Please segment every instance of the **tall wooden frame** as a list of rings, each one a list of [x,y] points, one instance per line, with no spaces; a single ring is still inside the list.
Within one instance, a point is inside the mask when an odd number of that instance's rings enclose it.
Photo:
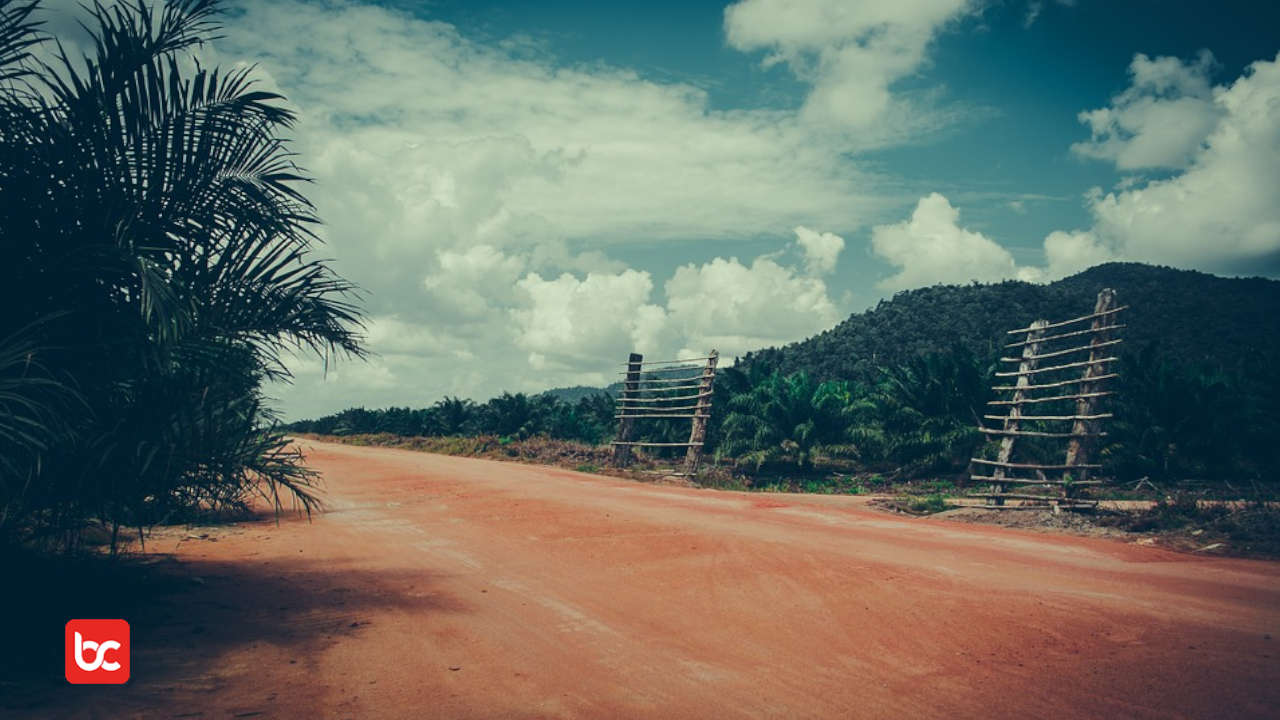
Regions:
[[[623,390],[617,402],[618,431],[613,444],[613,463],[618,466],[626,466],[633,461],[632,447],[686,447],[683,472],[671,472],[677,475],[694,475],[702,459],[707,423],[711,414],[714,381],[718,360],[718,352],[712,349],[707,357],[684,360],[644,361],[641,354],[631,352],[626,366]],[[668,443],[634,441],[637,420],[690,419],[689,441]],[[699,366],[691,363],[705,361]]]
[[[1022,349],[1019,357],[1002,357],[1001,362],[1018,362],[1017,370],[996,372],[998,378],[1014,378],[1014,384],[993,386],[995,393],[1010,393],[1009,398],[990,401],[991,406],[1007,408],[1006,415],[986,414],[982,418],[1001,422],[999,428],[978,427],[985,434],[1001,438],[995,460],[973,457],[970,465],[990,468],[990,475],[973,472],[972,481],[989,483],[987,491],[975,494],[989,500],[988,507],[1005,508],[1007,499],[1019,500],[1019,507],[1036,507],[1038,502],[1055,508],[1092,508],[1096,503],[1077,494],[1080,488],[1100,484],[1090,473],[1102,467],[1091,459],[1099,438],[1105,436],[1100,423],[1113,415],[1098,412],[1099,399],[1113,394],[1105,385],[1119,376],[1113,365],[1119,358],[1109,353],[1121,341],[1114,333],[1124,326],[1116,324],[1116,314],[1126,308],[1117,306],[1114,289],[1100,291],[1092,314],[1055,323],[1039,319],[1026,328],[1009,331],[1009,335],[1022,335],[1022,339],[1005,347]],[[1029,437],[1067,440],[1064,461],[1060,464],[1015,461],[1016,440]],[[1044,403],[1071,404],[1070,414],[1036,414],[1036,407]],[[1071,422],[1070,432],[1025,429],[1024,423],[1052,424]],[[1050,495],[1027,492],[1036,486],[1054,488],[1057,493]],[[1088,329],[1063,330],[1089,320]],[[1075,346],[1058,349],[1052,343],[1067,341]],[[1087,351],[1087,360],[1070,360]],[[1010,492],[1010,486],[1022,486],[1026,490]],[[1087,337],[1088,345],[1074,345]],[[1079,377],[1068,376],[1079,369]],[[1047,360],[1057,364],[1041,364]]]

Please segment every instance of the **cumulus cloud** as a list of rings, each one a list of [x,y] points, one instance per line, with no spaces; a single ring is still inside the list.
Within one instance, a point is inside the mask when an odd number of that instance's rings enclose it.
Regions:
[[[725,12],[729,46],[748,52],[765,51],[812,87],[801,108],[713,109],[704,90],[688,82],[656,81],[608,64],[573,65],[517,42],[484,42],[450,25],[371,3],[243,0],[228,13],[226,37],[200,51],[208,64],[256,63],[263,87],[284,93],[299,114],[292,145],[317,182],[306,189],[326,224],[320,231],[337,270],[368,290],[370,348],[377,354],[369,363],[328,364],[304,357],[292,364],[298,384],[274,389],[289,416],[316,414],[349,405],[428,404],[444,394],[485,397],[500,391],[608,381],[610,366],[632,348],[654,355],[699,354],[714,346],[727,356],[808,336],[833,325],[842,315],[822,279],[834,271],[845,243],[838,233],[854,232],[893,203],[851,159],[860,151],[917,137],[938,120],[906,104],[890,88],[926,64],[928,45],[942,27],[971,10],[971,0],[906,0],[853,3],[744,0]],[[794,231],[802,257],[794,268],[770,254],[745,263],[733,258],[685,265],[666,278],[620,264],[614,249],[635,242],[677,248],[693,239],[783,238]]]
[[[1054,231],[1045,238],[1044,245],[1047,266],[1044,273],[1045,279],[1054,280],[1089,268],[1095,265],[1118,259],[1112,250],[1103,245],[1092,232],[1072,232]]]
[[[1174,57],[1150,58],[1143,54],[1136,55],[1129,68],[1131,85],[1114,98],[1110,106],[1081,112],[1078,119],[1092,131],[1090,140],[1073,144],[1072,151],[1081,156],[1114,162],[1117,168],[1124,170],[1147,168],[1182,168],[1189,164],[1220,118],[1222,109],[1214,100],[1209,74],[1214,64],[1212,53],[1204,49],[1194,60],[1186,62]]]
[[[527,297],[525,306],[511,311],[518,325],[518,345],[530,351],[530,364],[536,369],[546,369],[556,364],[567,367],[600,366],[602,358],[620,359],[625,351],[637,348],[657,348],[666,318],[663,308],[648,303],[653,286],[649,272],[626,270],[617,274],[589,273],[581,280],[567,272],[552,280],[544,280],[538,273],[531,273],[516,284]]]
[[[283,92],[300,114],[294,145],[317,184],[307,189],[326,225],[321,231],[337,270],[371,292],[367,304],[374,317],[395,319],[399,336],[426,338],[473,358],[460,368],[450,354],[399,353],[394,336],[377,332],[370,342],[382,369],[362,403],[403,402],[405,387],[431,398],[445,393],[484,397],[504,389],[523,390],[601,380],[599,363],[644,341],[674,351],[702,342],[681,337],[660,300],[640,299],[641,277],[611,257],[613,248],[635,242],[654,244],[789,234],[797,226],[851,229],[888,204],[849,159],[852,153],[904,136],[909,130],[885,122],[854,137],[815,133],[793,110],[711,110],[705,91],[689,83],[652,81],[622,67],[565,65],[548,53],[477,41],[453,26],[372,4],[277,1],[241,3],[228,18],[227,36],[205,51],[208,63],[256,62],[266,87]],[[314,412],[337,405],[308,378],[276,391],[291,414]],[[595,317],[604,310],[606,288],[641,322],[617,333]],[[822,235],[806,256],[811,272],[828,272],[839,252]],[[790,333],[770,329],[761,336],[797,340],[804,329]]]
[[[461,322],[473,321],[483,317],[496,306],[509,303],[514,294],[514,284],[521,275],[526,263],[521,257],[506,255],[490,245],[477,245],[464,250],[445,249],[437,253],[438,268],[423,279],[423,285],[433,300],[436,322],[456,321]]]
[[[665,285],[669,325],[681,345],[676,351],[682,356],[696,356],[714,348],[729,357],[767,346],[802,338],[830,327],[842,317],[829,295],[823,280],[806,276],[767,257],[758,257],[748,267],[735,258],[718,258],[701,265],[690,264],[680,267]]]
[[[828,328],[843,317],[823,281],[795,268],[779,264],[772,256],[762,256],[745,265],[736,258],[716,258],[707,263],[682,265],[664,285],[665,303],[652,299],[653,282],[649,273],[629,269],[617,273],[593,272],[580,277],[568,272],[550,280],[532,272],[516,283],[524,301],[511,311],[517,327],[517,344],[529,352],[529,363],[542,371],[579,371],[580,382],[607,383],[617,379],[601,371],[601,360],[619,359],[630,350],[641,350],[652,358],[696,357],[716,348],[726,357],[800,338]]]
[[[1034,279],[1039,274],[1031,269],[1019,269],[1012,256],[1004,247],[981,233],[965,229],[959,225],[959,211],[942,195],[935,192],[919,200],[910,218],[900,223],[876,226],[872,231],[872,250],[898,269],[897,273],[881,281],[880,287],[887,290],[898,290],[937,284],[961,284],[973,281],[991,282],[1012,278]]]
[[[725,31],[730,46],[746,51],[767,50],[766,66],[785,62],[797,77],[812,86],[801,114],[808,122],[824,125],[864,127],[883,117],[895,102],[890,90],[892,84],[916,71],[925,62],[927,46],[942,26],[971,10],[971,0],[866,0],[859,2],[840,0],[742,0],[725,9]]]
[[[826,275],[834,271],[840,254],[845,246],[844,238],[829,232],[820,232],[809,229],[803,226],[797,226],[794,230],[799,244],[803,252],[807,271],[814,275]]]
[[[1212,88],[1215,121],[1210,131],[1193,150],[1185,170],[1170,177],[1146,181],[1137,179],[1111,192],[1093,191],[1086,198],[1094,222],[1082,243],[1112,257],[1238,274],[1273,274],[1280,269],[1280,56],[1272,60],[1254,62],[1230,85]],[[1185,63],[1178,68],[1162,59],[1144,64],[1140,82],[1158,92],[1180,85],[1199,87],[1200,79],[1187,77]]]

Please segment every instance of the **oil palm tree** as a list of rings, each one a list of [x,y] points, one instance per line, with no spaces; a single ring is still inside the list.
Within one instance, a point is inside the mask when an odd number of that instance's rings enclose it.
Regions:
[[[746,392],[735,395],[729,402],[729,412],[723,424],[722,452],[755,464],[757,469],[768,462],[790,460],[803,470],[812,469],[815,457],[821,454],[849,454],[854,452],[849,433],[855,403],[848,383],[833,381],[818,383],[803,371],[787,376],[773,374]]]
[[[431,409],[431,434],[450,436],[463,435],[471,433],[475,431],[477,407],[473,400],[447,396],[435,403]]]
[[[0,300],[6,308],[0,336],[36,322],[41,364],[73,386],[87,407],[67,421],[74,431],[55,453],[46,453],[40,476],[22,492],[27,520],[69,522],[95,515],[114,523],[151,521],[181,502],[242,502],[248,490],[262,490],[279,505],[282,488],[309,509],[314,503],[310,476],[277,432],[260,396],[263,381],[288,378],[283,352],[299,349],[325,354],[363,354],[353,287],[312,256],[316,215],[299,188],[307,178],[293,162],[283,135],[295,118],[280,96],[255,88],[252,67],[228,71],[202,66],[192,52],[218,32],[218,0],[172,0],[155,14],[142,2],[85,7],[92,51],[75,60],[33,20],[39,2],[0,1]]]
[[[948,352],[917,356],[900,365],[883,369],[880,386],[870,399],[885,459],[901,464],[909,472],[946,469],[966,460],[982,439],[977,427],[988,396],[993,367],[962,347],[956,346]]]

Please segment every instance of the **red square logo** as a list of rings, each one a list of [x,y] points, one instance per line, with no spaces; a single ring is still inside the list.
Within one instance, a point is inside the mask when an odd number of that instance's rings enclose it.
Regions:
[[[124,684],[130,679],[130,628],[127,621],[120,619],[74,619],[67,622],[65,629],[65,675],[68,682],[75,684]]]

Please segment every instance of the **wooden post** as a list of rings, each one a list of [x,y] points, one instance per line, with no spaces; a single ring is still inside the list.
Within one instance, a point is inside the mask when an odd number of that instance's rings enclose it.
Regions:
[[[1088,382],[1092,378],[1096,378],[1107,374],[1107,363],[1099,361],[1110,353],[1098,347],[1109,340],[1116,317],[1115,312],[1101,315],[1116,308],[1115,290],[1107,288],[1098,293],[1091,327],[1092,333],[1089,363],[1085,368],[1082,377],[1085,381],[1080,386],[1075,412],[1077,417],[1074,421],[1064,464],[1069,467],[1063,471],[1063,480],[1080,481],[1087,479],[1088,468],[1079,466],[1087,464],[1093,448],[1092,433],[1097,433],[1099,422],[1093,419],[1085,419],[1096,415],[1098,396],[1102,386],[1101,382]],[[1063,485],[1068,497],[1073,494],[1071,485]]]
[[[695,415],[692,420],[691,432],[685,462],[685,472],[691,476],[696,473],[701,459],[706,435],[706,428],[711,408],[711,395],[714,385],[714,379],[718,358],[718,351],[713,349],[710,353],[703,371],[698,391]]]
[[[1041,346],[1040,340],[1049,324],[1048,320],[1037,320],[1031,324],[1027,333],[1010,406],[1003,427],[1004,431],[1017,431],[1019,427],[1019,419],[1022,414],[1021,403],[1026,397],[1026,386],[1031,384],[1030,372],[1036,368],[1038,361],[1035,356],[1039,355]],[[1007,434],[1001,437],[998,459],[999,463],[1008,464],[1011,460],[1016,435]],[[1004,494],[1006,485],[998,482],[1006,476],[1006,467],[998,464],[992,474],[996,481],[992,486],[993,493]],[[1004,505],[1004,498],[995,496],[995,505]]]
[[[641,378],[641,374],[643,355],[638,353],[630,353],[622,396],[625,408],[627,401],[639,396],[639,382]],[[631,441],[633,433],[634,420],[627,416],[628,412],[620,412],[624,417],[619,418],[618,431],[615,439],[622,442]],[[615,466],[624,467],[630,464],[632,457],[632,450],[630,445],[614,445],[613,462]]]

